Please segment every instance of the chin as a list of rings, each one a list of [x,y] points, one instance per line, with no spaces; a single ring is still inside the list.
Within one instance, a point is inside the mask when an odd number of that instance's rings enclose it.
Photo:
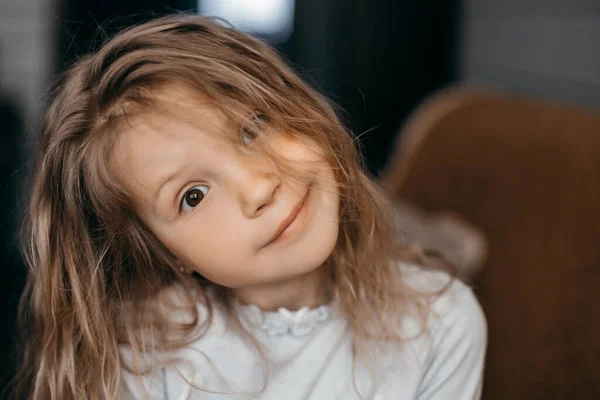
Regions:
[[[213,269],[220,272],[209,276],[205,275],[208,279],[217,284],[228,288],[237,289],[254,286],[274,284],[306,275],[319,269],[331,255],[336,245],[339,234],[337,220],[336,223],[318,224],[314,225],[308,229],[303,238],[287,246],[253,254],[247,254],[238,260],[229,260],[227,264],[233,266],[229,268],[222,267]]]
[[[337,240],[337,229],[336,234],[320,240],[317,245],[313,244],[304,248],[300,245],[298,250],[293,252],[295,254],[289,254],[284,257],[273,264],[264,272],[268,272],[264,278],[276,280],[288,280],[308,274],[322,267],[323,265],[331,255],[335,247]]]
[[[279,282],[288,281],[311,273],[322,267],[332,253],[335,246],[335,240],[330,243],[323,243],[317,248],[313,247],[313,251],[306,251],[300,256],[295,257],[289,255],[284,258],[275,258],[263,263],[258,263],[243,271],[238,271],[236,276],[222,277],[214,282],[233,289],[254,286],[275,284]]]

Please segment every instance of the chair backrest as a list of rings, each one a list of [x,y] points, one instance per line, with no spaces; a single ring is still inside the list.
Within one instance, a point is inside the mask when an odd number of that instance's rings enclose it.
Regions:
[[[489,258],[474,288],[488,320],[489,334],[483,398],[487,400],[552,399],[600,399],[600,112],[476,91],[463,88],[440,92],[418,109],[401,134],[398,147],[382,178],[395,195],[431,211],[451,211],[460,213],[484,232],[488,241]]]

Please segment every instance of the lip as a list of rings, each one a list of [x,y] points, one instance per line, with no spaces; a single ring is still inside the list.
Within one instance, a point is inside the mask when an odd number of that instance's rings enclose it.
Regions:
[[[300,213],[306,208],[307,200],[309,196],[310,190],[310,186],[306,194],[300,202],[292,209],[290,213],[281,223],[278,229],[273,237],[264,247],[270,245],[283,239],[285,235],[289,230],[292,224],[297,220]]]

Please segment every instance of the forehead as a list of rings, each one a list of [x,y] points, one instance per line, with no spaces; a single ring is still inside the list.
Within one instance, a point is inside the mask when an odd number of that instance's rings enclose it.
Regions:
[[[131,153],[139,153],[138,148],[144,145],[145,141],[171,142],[176,143],[183,140],[202,139],[206,140],[213,136],[217,138],[230,124],[226,115],[204,95],[180,85],[172,85],[161,90],[153,96],[154,105],[143,111],[127,117],[119,129],[118,136],[119,148],[125,156]]]
[[[136,193],[149,190],[154,182],[169,173],[185,160],[191,157],[209,159],[217,153],[227,137],[227,132],[232,129],[231,124],[225,114],[216,107],[205,97],[184,88],[170,88],[160,93],[157,97],[156,107],[147,111],[132,116],[126,119],[119,130],[113,157],[115,167],[125,186]]]

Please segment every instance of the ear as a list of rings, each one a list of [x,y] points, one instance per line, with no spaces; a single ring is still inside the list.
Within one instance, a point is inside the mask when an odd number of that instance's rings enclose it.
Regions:
[[[193,271],[187,268],[184,263],[180,260],[176,260],[174,267],[175,267],[177,271],[183,275],[192,275]]]

